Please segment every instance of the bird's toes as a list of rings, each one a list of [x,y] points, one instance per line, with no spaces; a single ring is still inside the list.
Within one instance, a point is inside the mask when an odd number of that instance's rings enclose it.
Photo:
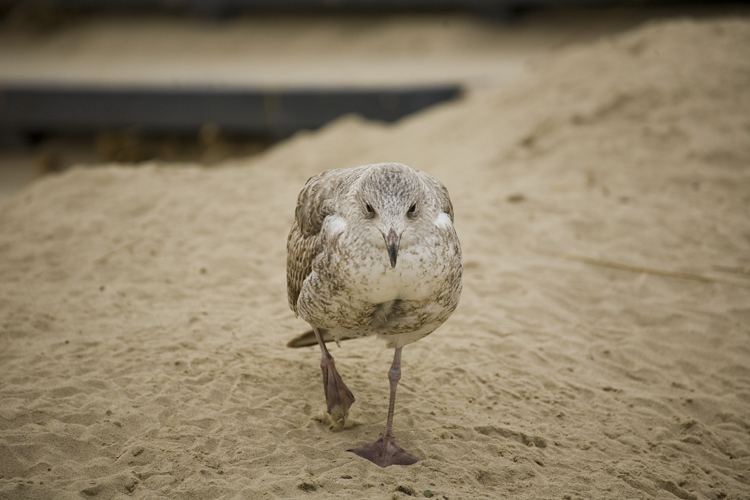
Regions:
[[[335,427],[340,428],[344,426],[349,409],[356,399],[341,378],[334,366],[332,364],[324,369],[325,385],[325,391],[328,414]]]
[[[352,394],[340,378],[339,378],[337,383],[329,393],[332,397],[328,398],[328,414],[335,427],[342,428],[345,424],[347,416],[348,418],[349,409],[354,402],[354,397]]]
[[[330,420],[335,428],[343,428],[346,422],[346,418],[348,415],[348,409],[342,405],[336,405],[329,409],[328,414]]]

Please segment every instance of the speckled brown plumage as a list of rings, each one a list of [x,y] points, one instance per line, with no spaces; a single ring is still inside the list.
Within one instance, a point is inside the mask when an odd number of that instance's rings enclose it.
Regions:
[[[445,321],[457,306],[461,291],[462,263],[460,244],[453,226],[453,209],[446,188],[434,177],[397,163],[384,163],[348,169],[330,170],[309,179],[299,196],[293,225],[288,238],[287,277],[289,303],[292,310],[313,327],[313,332],[293,340],[289,345],[295,347],[311,345],[313,337],[321,349],[321,367],[328,412],[335,425],[343,426],[354,397],[342,380],[325,345],[326,341],[377,335],[395,350],[393,363],[388,373],[391,391],[387,423],[381,436],[373,442],[350,451],[382,467],[412,464],[420,460],[396,444],[392,431],[396,390],[400,375],[402,347],[431,333]]]
[[[289,304],[293,311],[314,326],[328,331],[335,340],[377,334],[392,347],[404,346],[432,332],[448,318],[458,304],[461,288],[462,261],[459,242],[452,224],[453,210],[446,188],[434,177],[399,164],[390,163],[327,171],[309,179],[298,197],[295,220],[288,237],[287,278]],[[392,267],[384,239],[391,225],[401,232],[397,266]],[[375,211],[374,216],[366,210],[368,205]]]

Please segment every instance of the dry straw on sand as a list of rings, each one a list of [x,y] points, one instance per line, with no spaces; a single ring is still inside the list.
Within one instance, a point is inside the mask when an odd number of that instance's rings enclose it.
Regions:
[[[387,127],[346,118],[314,134],[301,134],[257,158],[213,169],[105,166],[46,177],[0,206],[0,498],[404,498],[409,494],[439,498],[583,498],[744,499],[750,490],[750,278],[739,270],[750,267],[750,24],[741,18],[698,22],[683,20],[650,24],[626,34],[559,51],[511,85],[469,93],[465,98]],[[285,242],[297,193],[307,177],[323,169],[395,160],[438,176],[450,189],[465,257],[464,295],[450,321],[429,337],[405,349],[396,423],[401,443],[425,460],[413,466],[382,469],[344,451],[380,432],[387,403],[389,352],[375,339],[346,343],[334,351],[339,368],[357,397],[347,429],[334,433],[326,423],[316,348],[289,350],[283,344],[307,326],[286,307]]]

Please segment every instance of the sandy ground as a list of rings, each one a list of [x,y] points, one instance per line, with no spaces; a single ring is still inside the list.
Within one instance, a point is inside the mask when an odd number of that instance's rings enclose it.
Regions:
[[[576,498],[750,499],[750,58],[750,20],[653,22],[630,33],[559,51],[506,87],[473,91],[464,98],[388,127],[345,118],[316,133],[298,135],[258,157],[212,169],[162,166],[82,168],[43,178],[0,205],[0,497],[9,499],[136,498],[439,498]],[[332,347],[340,371],[357,398],[347,428],[333,432],[326,423],[317,349],[285,349],[285,341],[307,328],[286,306],[285,243],[297,193],[308,176],[324,169],[396,160],[437,175],[451,191],[465,260],[464,291],[460,307],[441,329],[405,350],[395,425],[401,445],[425,459],[412,467],[379,468],[344,451],[374,438],[384,426],[391,352],[373,338]]]

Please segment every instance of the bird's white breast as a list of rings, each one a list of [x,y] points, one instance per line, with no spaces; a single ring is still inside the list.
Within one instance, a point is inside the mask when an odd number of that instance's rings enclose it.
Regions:
[[[423,300],[430,297],[442,284],[444,277],[441,276],[445,269],[444,263],[440,262],[442,256],[433,252],[434,247],[427,242],[419,241],[407,232],[402,235],[401,243],[395,267],[391,266],[385,242],[379,233],[367,235],[364,239],[357,242],[358,251],[349,253],[342,263],[346,268],[347,279],[343,282],[353,285],[350,291],[352,297],[371,304],[377,304],[397,300]]]
[[[358,270],[363,274],[362,286],[359,291],[361,298],[373,304],[377,304],[395,300],[420,300],[429,296],[433,279],[425,267],[424,261],[419,255],[400,251],[396,267],[391,267],[386,249],[383,247],[381,262],[376,261],[375,265],[362,267]]]

